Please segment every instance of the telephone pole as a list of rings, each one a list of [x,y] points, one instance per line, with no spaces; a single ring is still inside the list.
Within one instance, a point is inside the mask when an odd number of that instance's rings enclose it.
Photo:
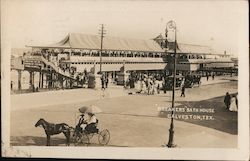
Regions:
[[[101,44],[99,56],[100,58],[100,73],[102,73],[102,56],[103,44],[103,40],[106,30],[104,30],[104,24],[101,24],[101,30],[100,28],[99,33],[101,37]]]

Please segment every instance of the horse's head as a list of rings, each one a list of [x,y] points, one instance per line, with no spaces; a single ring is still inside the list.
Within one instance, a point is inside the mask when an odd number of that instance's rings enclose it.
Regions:
[[[40,118],[35,125],[35,127],[37,127],[43,124],[44,120],[43,118]]]

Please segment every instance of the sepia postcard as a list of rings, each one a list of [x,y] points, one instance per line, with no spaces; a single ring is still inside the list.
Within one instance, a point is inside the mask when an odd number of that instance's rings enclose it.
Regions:
[[[105,159],[147,159],[212,160],[249,160],[249,41],[248,20],[249,16],[248,1],[242,0],[219,0],[215,1],[209,0],[200,1],[192,0],[185,1],[163,0],[94,0],[53,0],[1,0],[1,113],[2,136],[1,141],[2,153],[4,157]]]

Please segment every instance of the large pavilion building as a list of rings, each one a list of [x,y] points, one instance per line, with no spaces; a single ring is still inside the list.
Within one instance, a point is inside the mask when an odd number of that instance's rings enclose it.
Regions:
[[[101,48],[101,41],[100,36],[75,33],[70,33],[61,41],[57,43],[49,45],[30,45],[33,52],[30,54],[25,54],[22,59],[23,70],[27,70],[30,71],[32,81],[32,72],[40,72],[41,78],[43,83],[43,74],[47,73],[51,74],[45,78],[51,81],[59,78],[63,85],[63,80],[74,80],[77,73],[90,72],[96,75],[97,73],[104,72],[112,77],[121,76],[122,83],[127,78],[126,75],[131,72],[163,72],[167,73],[172,71],[173,65],[171,57],[173,53],[173,43],[165,44],[165,39],[160,35],[153,39],[149,40],[131,39],[105,36],[103,42],[102,51]],[[178,43],[177,48],[177,73],[182,74],[193,73],[205,70],[210,70],[216,68],[230,68],[235,66],[229,54],[213,54],[212,48],[205,46],[188,44]],[[16,69],[15,68],[12,64],[12,69]],[[74,71],[72,75],[71,69]],[[18,70],[20,71],[20,66]]]

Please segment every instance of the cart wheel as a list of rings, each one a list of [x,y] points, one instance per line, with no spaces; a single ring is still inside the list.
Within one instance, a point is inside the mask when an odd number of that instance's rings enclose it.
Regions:
[[[99,134],[98,138],[99,144],[103,145],[107,145],[110,139],[110,132],[106,129],[102,131],[99,133]]]
[[[88,134],[89,141],[90,140],[93,138],[94,134],[95,133],[92,133]]]
[[[79,133],[81,134],[76,135],[74,139],[74,142],[75,146],[80,145],[84,145],[84,144],[88,145],[89,144],[89,140],[88,136],[84,133]]]

